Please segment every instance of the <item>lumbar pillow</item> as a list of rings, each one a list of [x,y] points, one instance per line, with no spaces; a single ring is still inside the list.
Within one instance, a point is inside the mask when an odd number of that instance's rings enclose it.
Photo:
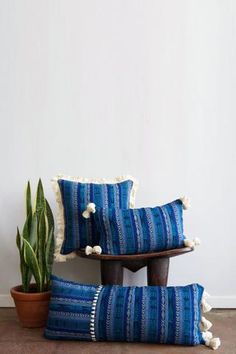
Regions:
[[[52,276],[52,293],[47,324],[45,331],[45,336],[50,339],[71,339],[97,341],[153,342],[155,343],[189,345],[205,344],[216,350],[220,344],[219,338],[213,338],[212,333],[208,331],[212,324],[202,316],[203,308],[206,312],[210,309],[205,300],[204,288],[196,283],[187,286],[167,287],[150,286],[146,287],[126,287],[114,285],[106,286],[83,285]]]
[[[58,214],[57,225],[58,229],[55,252],[55,261],[64,261],[75,256],[75,250],[86,247],[88,245],[94,246],[98,244],[98,237],[92,216],[95,211],[95,204],[97,208],[130,208],[134,207],[135,197],[137,182],[133,177],[129,176],[118,177],[111,181],[72,177],[59,175],[53,179],[53,186],[56,193],[56,197],[58,208]]]
[[[144,253],[179,248],[186,246],[192,247],[196,244],[198,244],[198,240],[191,241],[186,239],[183,233],[183,210],[187,205],[180,199],[179,199],[160,207],[132,209],[99,208],[94,215],[96,225],[100,238],[100,245],[103,253],[116,255],[121,254],[131,254]]]

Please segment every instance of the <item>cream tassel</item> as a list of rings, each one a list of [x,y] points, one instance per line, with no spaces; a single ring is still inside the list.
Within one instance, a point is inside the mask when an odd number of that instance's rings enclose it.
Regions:
[[[190,206],[190,201],[187,197],[184,196],[179,198],[181,200],[183,207],[184,211],[185,210],[189,209],[191,205]]]
[[[94,213],[96,212],[96,208],[94,203],[89,203],[86,208],[82,214],[83,217],[87,219],[90,218],[90,213]]]
[[[214,350],[218,349],[221,344],[220,338],[216,337],[214,338],[212,338],[209,343],[209,347],[213,349]]]
[[[202,315],[201,322],[201,327],[202,331],[207,331],[212,327],[212,323],[204,317]]]
[[[186,247],[195,248],[193,247],[197,246],[201,244],[201,242],[199,238],[194,238],[193,240],[187,239],[184,240],[184,244]]]
[[[211,305],[208,304],[204,298],[203,297],[201,304],[203,313],[207,313],[207,312],[211,311],[212,308]]]
[[[202,298],[205,299],[209,298],[210,297],[209,293],[205,292],[207,291],[205,289],[203,292]]]
[[[98,255],[102,253],[102,249],[101,247],[97,245],[97,246],[92,247],[90,246],[86,246],[85,251],[85,253],[87,256],[91,254],[98,254]]]
[[[102,252],[102,248],[98,245],[96,246],[94,246],[93,249],[93,253],[97,254],[101,254]]]
[[[211,332],[207,331],[208,332],[204,332],[203,331],[202,336],[205,342],[205,345],[208,346],[214,350],[218,349],[218,348],[221,344],[220,338],[213,338],[213,336]]]

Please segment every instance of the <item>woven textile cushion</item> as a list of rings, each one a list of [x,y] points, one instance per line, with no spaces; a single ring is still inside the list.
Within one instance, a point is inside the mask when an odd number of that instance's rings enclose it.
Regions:
[[[101,207],[106,208],[122,208],[126,209],[130,207],[134,207],[135,194],[136,190],[136,183],[133,177],[127,176],[114,179],[112,183],[103,181],[90,180],[79,178],[66,177],[58,176],[53,180],[53,184],[56,195],[58,207],[58,221],[57,219],[58,232],[56,241],[55,260],[62,261],[75,255],[73,252],[77,249],[84,248],[88,245],[98,245],[98,235],[94,225],[93,214],[88,220],[81,215],[86,208],[88,203],[94,202],[97,208]],[[65,257],[60,255],[68,255]]]
[[[98,231],[100,235],[100,244],[103,253],[118,255],[119,254],[129,254],[144,253],[184,247],[185,236],[183,234],[183,206],[181,200],[176,200],[160,207],[150,208],[130,209],[126,210],[122,209],[99,209],[95,214],[95,220]]]
[[[45,336],[50,339],[69,339],[103,341],[150,342],[189,345],[196,345],[205,342],[200,328],[201,316],[201,303],[203,296],[203,287],[197,284],[174,287],[163,287],[153,286],[145,287],[101,286],[83,285],[65,280],[52,276],[52,293],[47,324],[45,331]]]

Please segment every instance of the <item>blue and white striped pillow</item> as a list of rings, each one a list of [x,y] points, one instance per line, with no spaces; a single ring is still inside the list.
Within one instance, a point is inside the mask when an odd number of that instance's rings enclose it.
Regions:
[[[57,176],[53,181],[53,186],[56,193],[56,197],[58,206],[58,216],[57,223],[58,231],[56,240],[55,259],[58,261],[62,261],[75,255],[74,251],[78,249],[84,248],[88,245],[97,245],[99,241],[97,232],[93,221],[93,217],[86,219],[81,215],[86,208],[88,203],[92,202],[96,204],[97,208],[101,207],[106,208],[123,208],[125,209],[134,207],[137,184],[136,180],[130,176],[118,177],[111,181],[82,178],[77,178],[61,176]]]
[[[183,202],[179,199],[160,207],[132,209],[106,209],[102,208],[98,209],[94,215],[96,226],[100,236],[100,244],[103,253],[116,255],[121,254],[132,254],[153,252],[184,247],[184,243],[185,237],[183,233]]]
[[[96,341],[150,342],[167,344],[192,345],[205,344],[216,348],[220,344],[219,339],[212,339],[212,335],[207,331],[211,323],[201,316],[204,302],[203,286],[196,284],[192,284],[187,286],[167,287],[152,286],[146,287],[124,286],[103,286],[83,285],[52,276],[52,293],[49,308],[49,314],[45,334],[46,338],[53,339],[64,339]]]

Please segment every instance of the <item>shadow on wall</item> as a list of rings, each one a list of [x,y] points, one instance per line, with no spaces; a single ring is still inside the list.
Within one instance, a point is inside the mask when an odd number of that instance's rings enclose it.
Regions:
[[[77,257],[69,261],[57,263],[54,262],[53,269],[53,274],[63,278],[87,284],[101,284],[100,269],[100,262],[89,259],[84,259]],[[131,285],[141,286],[146,285],[146,278],[147,280],[146,271],[146,267],[135,273],[132,272],[127,269],[124,269],[124,274],[123,285],[127,286]],[[137,279],[139,280],[137,284]]]
[[[90,260],[85,260],[78,257],[77,257],[73,259],[65,262],[55,263],[54,261],[53,270],[53,274],[64,278],[67,279],[84,283],[91,284],[99,284],[100,282],[100,266],[99,262]]]

